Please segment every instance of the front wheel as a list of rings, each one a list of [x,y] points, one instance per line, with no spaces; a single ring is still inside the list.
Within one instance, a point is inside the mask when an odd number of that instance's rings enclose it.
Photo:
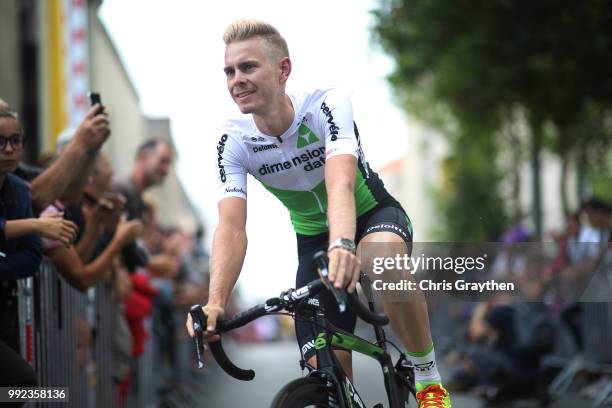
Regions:
[[[304,377],[292,381],[283,387],[278,393],[271,404],[271,408],[294,408],[317,407],[331,407],[338,406],[334,403],[336,400],[335,393],[332,393],[321,378],[313,377]]]

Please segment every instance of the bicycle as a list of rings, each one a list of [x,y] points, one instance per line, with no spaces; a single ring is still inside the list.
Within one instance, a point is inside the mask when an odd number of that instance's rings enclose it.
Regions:
[[[286,314],[310,323],[316,336],[314,342],[317,359],[317,369],[307,363],[301,350],[300,367],[309,371],[307,376],[289,382],[276,395],[271,405],[272,408],[331,407],[345,408],[356,407],[366,408],[364,403],[333,353],[332,347],[358,352],[375,359],[380,363],[390,408],[404,407],[409,401],[409,395],[415,396],[414,368],[403,353],[391,342],[387,340],[382,326],[389,324],[386,315],[375,313],[373,302],[368,302],[368,308],[361,302],[355,293],[349,295],[346,291],[334,288],[328,280],[327,257],[324,251],[320,251],[314,255],[321,277],[298,289],[290,289],[281,293],[279,297],[269,299],[264,303],[258,305],[231,318],[217,322],[216,332],[220,334],[239,328],[262,316],[276,314]],[[323,308],[315,297],[323,289],[331,290],[342,313],[346,310],[346,305],[364,321],[374,326],[376,341],[370,342],[353,334],[340,330],[329,323],[325,317]],[[210,352],[221,368],[229,375],[239,380],[248,381],[255,377],[255,371],[238,368],[229,358],[223,348],[221,340],[209,343]],[[199,367],[203,368],[203,334],[207,319],[200,305],[193,305],[190,311],[193,321],[195,347]],[[400,355],[395,365],[388,351],[388,345],[395,347]],[[362,282],[363,289],[370,287]],[[382,407],[381,403],[373,408]]]

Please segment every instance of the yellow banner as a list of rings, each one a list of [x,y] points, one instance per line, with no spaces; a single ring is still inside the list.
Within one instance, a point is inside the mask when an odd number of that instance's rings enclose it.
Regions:
[[[46,60],[47,96],[47,109],[48,115],[47,119],[49,140],[49,146],[55,146],[55,141],[59,133],[67,127],[68,121],[66,105],[67,87],[65,75],[66,63],[65,21],[66,15],[64,7],[64,0],[48,0],[47,4],[46,23],[47,44],[46,48],[47,62]]]

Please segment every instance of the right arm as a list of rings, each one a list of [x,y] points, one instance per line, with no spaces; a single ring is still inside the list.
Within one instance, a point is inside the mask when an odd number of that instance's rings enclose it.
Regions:
[[[247,243],[246,228],[246,199],[230,197],[219,202],[219,223],[215,231],[212,244],[209,298],[207,305],[202,308],[207,317],[207,328],[204,334],[204,341],[219,341],[219,336],[215,334],[216,321],[223,316],[225,306],[240,274],[246,253]],[[192,317],[188,313],[186,326],[190,336],[194,336]]]
[[[218,204],[219,216],[219,222],[213,237],[210,266],[211,264],[208,304],[202,309],[208,318],[205,336],[205,341],[216,341],[219,337],[214,332],[218,318],[222,316],[227,302],[239,276],[245,258],[247,243],[246,228],[247,207],[246,203],[247,195],[247,169],[243,164],[247,159],[241,147],[226,133],[219,139],[215,153],[215,159],[217,178],[217,187],[220,199]],[[191,314],[188,314],[186,326],[190,336],[194,336]]]
[[[209,300],[208,305],[224,308],[240,274],[246,253],[247,243],[246,228],[246,200],[235,197],[223,199],[219,204],[219,223],[214,234],[212,246]]]
[[[45,208],[61,195],[67,195],[72,199],[80,193],[88,178],[95,161],[95,153],[99,150],[110,134],[109,122],[106,114],[94,115],[99,106],[96,105],[89,110],[86,117],[77,130],[73,139],[52,165],[32,181],[31,186],[33,206],[38,212]]]

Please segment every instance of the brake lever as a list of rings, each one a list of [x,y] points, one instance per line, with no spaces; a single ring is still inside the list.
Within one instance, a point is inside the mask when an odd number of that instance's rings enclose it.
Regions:
[[[346,291],[342,289],[335,288],[329,280],[329,273],[327,259],[327,254],[323,251],[318,251],[314,256],[317,265],[319,269],[322,280],[325,285],[332,293],[338,305],[340,313],[344,313],[346,311],[347,295]]]
[[[200,305],[193,305],[190,310],[190,314],[192,318],[193,329],[195,334],[193,340],[194,338],[194,345],[196,350],[196,354],[198,363],[198,368],[200,369],[204,368],[204,345],[203,338],[204,326],[205,322],[203,322],[204,318],[205,317]]]

